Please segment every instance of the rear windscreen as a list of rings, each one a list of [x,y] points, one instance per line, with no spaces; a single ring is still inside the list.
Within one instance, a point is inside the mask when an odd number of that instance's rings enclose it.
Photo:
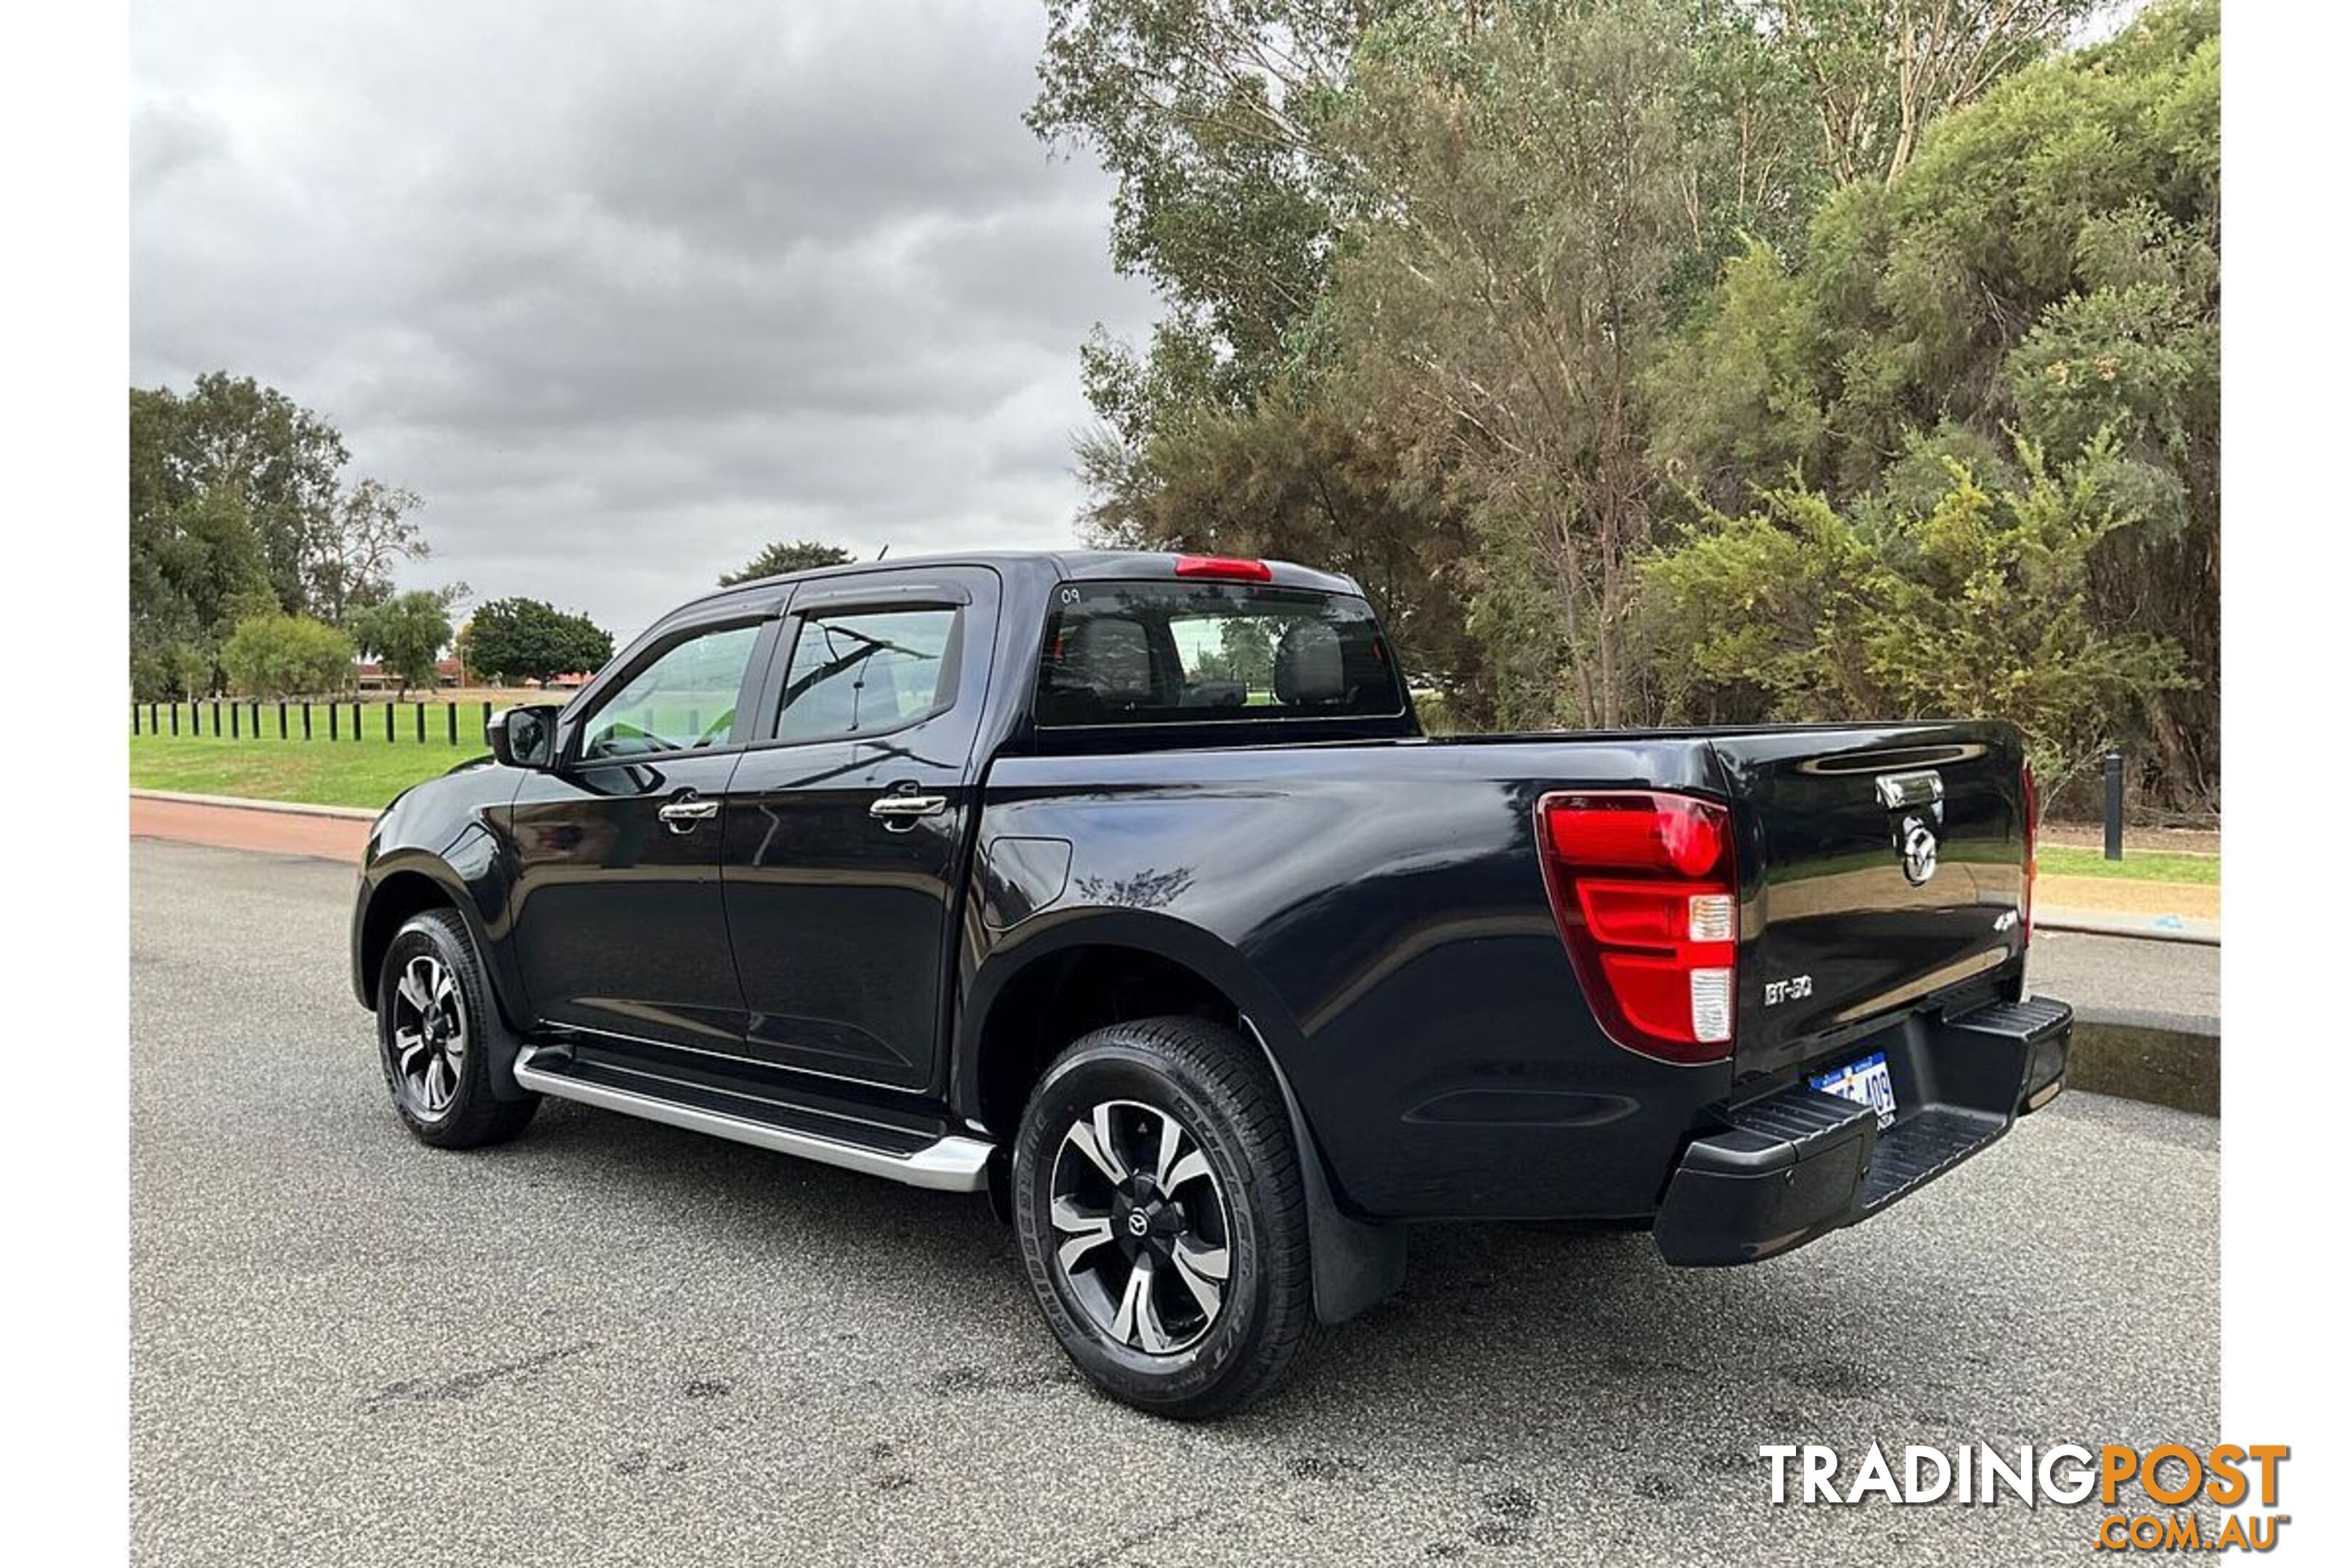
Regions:
[[[1401,715],[1406,700],[1394,664],[1369,606],[1361,598],[1253,584],[1170,582],[1066,584],[1055,588],[1040,669],[1036,721],[1053,727],[1384,717]]]

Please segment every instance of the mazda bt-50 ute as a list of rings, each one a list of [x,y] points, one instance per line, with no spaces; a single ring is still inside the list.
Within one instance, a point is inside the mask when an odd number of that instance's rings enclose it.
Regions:
[[[1377,1302],[1400,1281],[1408,1221],[1532,1217],[1647,1227],[1674,1265],[1746,1264],[1868,1218],[1989,1145],[2063,1087],[2071,1010],[2025,993],[2036,802],[2016,729],[1998,720],[1433,738],[1421,733],[1396,651],[1353,582],[1283,563],[1150,554],[1038,552],[850,565],[730,587],[668,615],[562,707],[514,707],[490,722],[492,757],[403,794],[373,828],[351,931],[356,994],[374,1013],[392,1103],[417,1139],[455,1149],[514,1136],[551,1095],[928,1188],[988,1193],[1010,1219],[1046,1326],[1089,1377],[1136,1406],[1191,1417],[1230,1411],[1283,1380],[1314,1331]]]

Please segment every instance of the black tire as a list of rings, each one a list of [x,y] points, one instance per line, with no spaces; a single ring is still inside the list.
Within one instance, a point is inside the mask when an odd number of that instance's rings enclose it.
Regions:
[[[1109,1026],[1076,1040],[1048,1068],[1032,1094],[1013,1149],[1012,1187],[1017,1237],[1034,1292],[1055,1335],[1077,1366],[1113,1396],[1150,1413],[1193,1420],[1234,1413],[1287,1379],[1316,1331],[1307,1207],[1295,1141],[1280,1091],[1256,1045],[1221,1026],[1191,1017],[1160,1017]],[[1093,1153],[1105,1127],[1114,1146],[1110,1165],[1130,1173],[1122,1184]],[[1219,1263],[1227,1269],[1209,1306],[1202,1276]],[[1170,1117],[1181,1129],[1173,1143],[1161,1143]],[[1178,1179],[1172,1192],[1157,1185],[1168,1174]]]
[[[505,1040],[496,1005],[469,933],[456,912],[436,908],[412,917],[392,939],[379,973],[376,1012],[380,1062],[395,1110],[415,1138],[444,1150],[472,1148],[509,1140],[526,1127],[539,1109],[537,1094],[509,1101],[495,1098],[490,1082],[489,1053]],[[425,993],[425,1007],[415,1000]]]

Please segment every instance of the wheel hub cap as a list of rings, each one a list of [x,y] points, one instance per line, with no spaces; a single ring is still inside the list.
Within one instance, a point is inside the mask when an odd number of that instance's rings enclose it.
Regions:
[[[1050,1192],[1056,1264],[1065,1286],[1101,1332],[1123,1346],[1152,1355],[1173,1354],[1197,1343],[1219,1317],[1230,1272],[1230,1215],[1220,1183],[1193,1133],[1169,1112],[1139,1102],[1108,1101],[1092,1107],[1070,1125],[1055,1152]]]
[[[395,1089],[413,1114],[429,1121],[446,1114],[458,1090],[467,1043],[463,997],[451,970],[433,954],[419,953],[402,967],[389,1001],[392,1041],[388,1049]]]

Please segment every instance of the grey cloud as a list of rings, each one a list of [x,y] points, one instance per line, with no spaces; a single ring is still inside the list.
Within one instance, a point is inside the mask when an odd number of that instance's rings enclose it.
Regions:
[[[228,144],[227,130],[222,120],[183,99],[166,96],[141,103],[132,115],[130,142],[132,184],[153,189],[183,169],[191,168],[225,153]]]
[[[1091,166],[1050,158],[1022,125],[1043,18],[1034,4],[479,7],[402,3],[317,8],[294,0],[237,0],[202,10],[142,4],[133,18],[132,379],[179,383],[215,366],[257,375],[337,419],[362,470],[421,490],[436,557],[409,574],[420,584],[462,576],[480,594],[538,592],[625,628],[640,625],[776,536],[831,537],[860,552],[1067,543],[1077,497],[1068,437],[1086,421],[1075,352],[1094,321],[1139,331],[1150,302],[1106,259],[1107,183]]]

